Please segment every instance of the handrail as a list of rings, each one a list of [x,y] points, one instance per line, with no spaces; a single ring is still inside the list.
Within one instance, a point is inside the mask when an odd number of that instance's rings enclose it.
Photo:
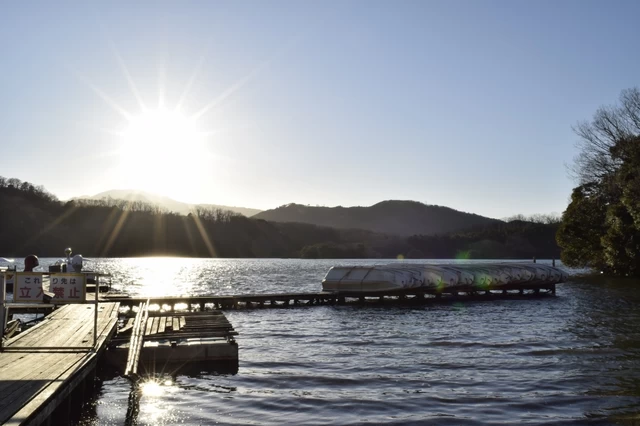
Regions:
[[[97,351],[97,341],[98,337],[97,328],[98,318],[100,277],[108,276],[111,274],[84,271],[82,272],[67,272],[63,273],[53,272],[11,272],[16,274],[14,278],[14,299],[16,296],[16,291],[20,274],[23,274],[36,277],[40,277],[40,286],[35,288],[39,290],[43,297],[38,299],[30,300],[26,303],[20,301],[7,303],[6,296],[6,274],[10,271],[4,270],[0,270],[0,351],[8,349],[3,345],[5,325],[7,324],[9,308],[30,306],[44,308],[59,306],[60,304],[71,303],[94,304],[93,345],[87,349]],[[62,299],[58,301],[47,296],[48,292],[44,291],[42,277],[66,276],[65,275],[83,276],[81,283],[82,297],[77,300]],[[96,288],[95,297],[92,301],[87,298],[87,275],[89,274],[96,277]],[[42,349],[62,349],[55,347],[38,347]],[[68,349],[81,349],[79,347]]]

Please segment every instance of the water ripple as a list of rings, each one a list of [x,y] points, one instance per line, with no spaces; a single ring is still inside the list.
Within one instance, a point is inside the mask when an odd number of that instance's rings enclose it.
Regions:
[[[418,424],[449,425],[587,425],[632,424],[640,418],[640,297],[636,282],[584,277],[559,286],[555,298],[446,303],[417,306],[320,306],[308,308],[231,311],[225,313],[239,333],[239,370],[237,375],[204,374],[174,377],[161,397],[141,397],[139,424],[304,425]],[[208,294],[266,293],[318,291],[322,277],[335,261],[168,259],[159,260],[97,259],[96,265],[113,273],[125,290],[142,294]],[[117,378],[104,382],[92,413],[86,415],[84,424],[123,424],[129,395],[129,384]]]

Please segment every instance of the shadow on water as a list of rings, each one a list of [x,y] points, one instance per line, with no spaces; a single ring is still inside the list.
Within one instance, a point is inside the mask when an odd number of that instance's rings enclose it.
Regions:
[[[607,418],[615,424],[630,425],[640,425],[640,331],[640,281],[636,279],[610,277],[594,275],[581,277],[566,285],[574,304],[574,313],[567,325],[567,331],[575,336],[576,345],[581,351],[574,354],[575,362],[569,357],[568,373],[573,375],[579,381],[581,377],[588,378],[584,395],[607,401],[604,405],[585,413],[586,418]],[[590,362],[583,362],[587,357]]]

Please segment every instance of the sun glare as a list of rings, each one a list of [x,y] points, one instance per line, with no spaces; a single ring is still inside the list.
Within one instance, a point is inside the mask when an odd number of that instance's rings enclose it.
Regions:
[[[141,383],[140,388],[144,396],[157,397],[164,395],[164,390],[161,385],[161,384],[153,380],[149,380]]]
[[[184,200],[198,185],[194,183],[203,179],[208,167],[207,161],[210,157],[204,133],[199,131],[195,119],[184,116],[179,112],[161,108],[153,110],[147,110],[141,114],[130,119],[121,134],[120,163],[118,174],[123,184],[129,188],[149,191]]]
[[[193,145],[197,143],[200,136],[197,130],[195,121],[183,116],[178,112],[174,112],[163,109],[152,110],[147,111],[137,117],[133,117],[124,133],[124,142],[127,146],[129,152],[133,155],[144,155],[148,157],[154,153],[157,149],[169,149],[174,148],[179,144]]]

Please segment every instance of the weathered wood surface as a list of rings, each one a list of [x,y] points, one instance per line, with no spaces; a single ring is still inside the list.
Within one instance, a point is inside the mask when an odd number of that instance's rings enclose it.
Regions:
[[[207,339],[207,341],[218,340],[231,343],[235,342],[234,336],[238,335],[233,326],[222,312],[218,310],[212,311],[188,312],[173,313],[169,312],[148,311],[147,325],[140,325],[140,330],[144,330],[144,342],[177,342],[186,340],[193,341],[200,339]],[[129,350],[131,351],[134,327],[125,325],[111,341],[116,346],[129,341]],[[146,349],[155,350],[153,345]],[[131,365],[128,358],[127,368]],[[141,352],[145,350],[143,345]]]
[[[117,323],[118,303],[100,303],[99,307],[96,351],[92,351],[94,318],[94,305],[67,305],[55,311],[39,324],[12,339],[8,340],[4,345],[8,349],[0,353],[0,423],[12,425],[27,424],[39,424],[47,418],[70,391],[90,374],[97,361],[97,356],[106,346],[106,342],[115,331]],[[44,349],[52,346],[65,347],[86,347],[86,349]]]
[[[172,313],[148,311],[148,319],[146,323],[139,326],[144,330],[144,338],[150,340],[204,337],[214,337],[229,338],[238,334],[223,313],[219,311],[189,312]],[[126,325],[122,329],[118,330],[118,336],[122,337],[135,332],[135,326]]]
[[[124,376],[128,377],[137,375],[138,366],[140,355],[144,342],[144,329],[148,319],[148,314],[149,300],[140,305],[140,308],[135,318],[134,324],[132,328],[132,332],[127,362],[125,370]]]

